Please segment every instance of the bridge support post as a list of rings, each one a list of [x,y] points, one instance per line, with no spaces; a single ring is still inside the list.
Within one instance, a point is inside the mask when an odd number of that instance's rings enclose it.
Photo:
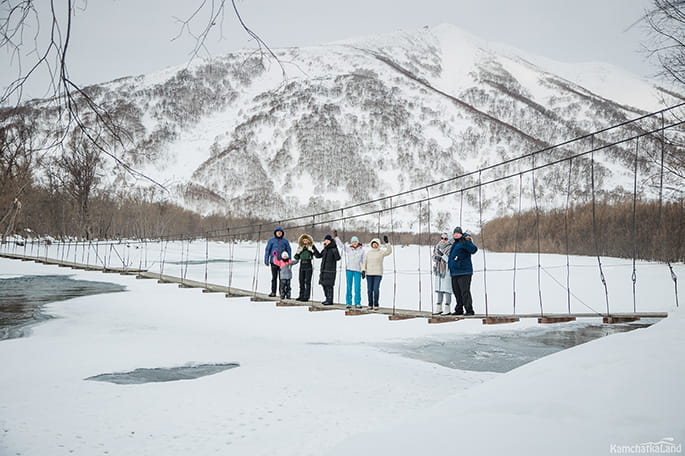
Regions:
[[[576,317],[541,317],[539,318],[538,319],[538,323],[541,324],[549,324],[565,322],[569,322],[576,321]]]
[[[603,318],[603,323],[608,324],[612,324],[632,322],[640,320],[640,317],[620,316],[606,316],[604,317]]]
[[[520,321],[518,317],[487,317],[482,319],[482,323],[485,324],[494,324],[511,323]]]

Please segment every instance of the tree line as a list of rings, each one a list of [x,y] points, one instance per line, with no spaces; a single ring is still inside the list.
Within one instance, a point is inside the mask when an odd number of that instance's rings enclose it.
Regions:
[[[680,200],[661,204],[657,201],[637,202],[634,206],[632,201],[620,203],[599,202],[594,205],[587,203],[563,209],[544,211],[529,210],[519,214],[495,219],[484,225],[477,239],[489,250],[500,251],[536,252],[581,255],[594,255],[662,261],[685,262],[685,198]]]

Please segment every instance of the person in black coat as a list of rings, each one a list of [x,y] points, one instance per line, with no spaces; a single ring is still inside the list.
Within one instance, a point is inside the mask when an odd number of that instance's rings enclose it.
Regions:
[[[338,248],[331,235],[326,235],[323,242],[324,246],[323,250],[321,252],[315,251],[314,254],[317,258],[322,258],[319,281],[320,285],[322,285],[325,297],[325,301],[322,302],[323,305],[333,305],[334,286],[336,277],[336,264],[341,258]]]

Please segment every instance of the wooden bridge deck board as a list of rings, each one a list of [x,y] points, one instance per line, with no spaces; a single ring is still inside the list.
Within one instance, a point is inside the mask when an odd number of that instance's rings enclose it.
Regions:
[[[355,308],[350,312],[344,304],[335,304],[327,306],[312,301],[304,302],[276,297],[272,297],[264,293],[256,293],[251,291],[167,275],[134,268],[108,267],[71,262],[48,258],[16,254],[0,253],[0,257],[25,261],[33,261],[44,264],[86,270],[99,271],[107,273],[135,274],[137,278],[154,279],[161,283],[177,284],[185,288],[201,288],[204,292],[225,293],[226,297],[249,297],[256,302],[273,302],[280,307],[296,307],[307,306],[311,311],[330,310],[343,310],[349,315],[386,315],[392,321],[416,318],[425,318],[431,323],[442,323],[473,319],[482,319],[484,323],[512,322],[521,319],[537,319],[541,323],[549,323],[569,321],[579,318],[602,318],[605,323],[618,323],[638,320],[642,318],[664,318],[668,317],[668,312],[602,313],[546,313],[506,314],[446,315],[434,315],[428,311],[424,311],[381,307],[371,310],[367,307]]]

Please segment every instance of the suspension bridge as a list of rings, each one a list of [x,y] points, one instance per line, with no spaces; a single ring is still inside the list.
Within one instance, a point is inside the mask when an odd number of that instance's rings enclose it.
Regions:
[[[3,241],[0,252],[1,257],[76,269],[135,275],[138,279],[151,279],[185,288],[196,288],[208,293],[224,293],[227,298],[248,298],[256,302],[273,302],[280,307],[308,307],[310,311],[344,311],[348,316],[387,315],[390,320],[425,318],[430,323],[442,323],[468,319],[482,319],[484,324],[508,323],[534,317],[540,323],[572,322],[578,318],[600,318],[606,323],[622,323],[647,318],[665,318],[671,303],[679,307],[677,274],[680,258],[673,262],[642,264],[635,248],[632,257],[613,264],[600,254],[598,218],[595,208],[601,191],[602,167],[620,161],[633,171],[619,176],[632,191],[624,192],[633,208],[631,231],[634,239],[638,237],[637,202],[645,199],[658,202],[657,234],[663,235],[662,207],[665,199],[683,200],[682,178],[670,168],[667,157],[682,153],[685,102],[677,105],[551,146],[513,157],[431,184],[328,211],[254,225],[228,227],[220,230],[159,236],[140,240],[63,240],[35,237],[16,237]],[[458,208],[460,226],[464,223],[464,211],[477,212],[480,231],[478,261],[481,266],[474,274],[476,310],[483,310],[474,316],[434,315],[433,273],[429,260],[433,245],[420,245],[396,250],[387,261],[381,306],[378,310],[348,308],[343,304],[326,305],[272,297],[260,291],[268,273],[261,266],[265,239],[278,224],[289,233],[339,228],[345,239],[347,232],[369,231],[388,234],[394,240],[399,213],[417,211],[418,239],[429,237],[445,227],[435,226],[435,204],[439,201]],[[565,253],[555,254],[552,265],[540,249],[541,233],[537,222],[537,252],[520,252],[517,243],[506,259],[510,264],[504,267],[502,256],[488,250],[487,239],[482,230],[490,199],[485,193],[501,193],[503,187],[510,190],[500,204],[500,213],[520,215],[526,202],[539,218],[543,206],[564,208]],[[597,253],[591,259],[595,264],[572,264],[569,246],[569,213],[572,201],[579,197],[592,204],[592,238]],[[661,309],[643,305],[638,283],[643,270],[651,281],[657,266],[672,282],[671,302],[663,302]],[[572,288],[572,270],[593,267],[601,287],[588,292],[586,283]],[[616,289],[631,288],[632,305],[626,305],[625,298],[612,303],[608,276],[618,277]],[[336,282],[339,303],[343,279],[344,261],[340,261]],[[525,284],[535,283],[537,290],[523,289],[521,277],[524,273],[529,277]],[[506,299],[502,290],[510,286],[510,298]],[[493,283],[497,302],[491,302]],[[488,267],[488,259],[498,265]]]

